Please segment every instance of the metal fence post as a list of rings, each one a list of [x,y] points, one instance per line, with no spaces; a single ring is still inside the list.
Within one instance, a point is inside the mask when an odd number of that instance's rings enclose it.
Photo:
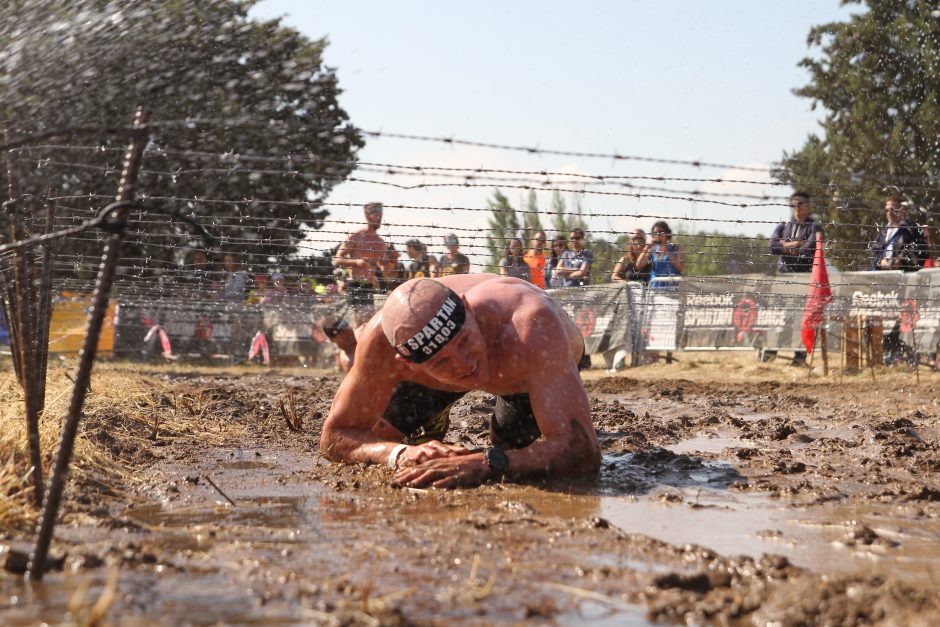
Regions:
[[[44,503],[40,524],[27,571],[27,579],[42,580],[49,549],[66,481],[72,453],[102,326],[109,300],[117,262],[120,256],[127,216],[130,210],[129,204],[123,204],[115,208],[110,215],[107,227],[110,233],[104,248],[94,291],[92,308],[76,374],[70,403]],[[134,136],[126,154],[123,172],[117,195],[117,201],[127,203],[134,200],[137,179],[143,152],[149,138],[146,124],[149,118],[148,112],[139,109],[134,121]]]

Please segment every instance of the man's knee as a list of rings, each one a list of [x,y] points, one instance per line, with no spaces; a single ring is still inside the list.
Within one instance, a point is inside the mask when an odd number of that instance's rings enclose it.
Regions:
[[[542,436],[533,413],[528,393],[501,397],[497,397],[496,407],[490,423],[490,437],[494,446],[511,449],[525,448]]]

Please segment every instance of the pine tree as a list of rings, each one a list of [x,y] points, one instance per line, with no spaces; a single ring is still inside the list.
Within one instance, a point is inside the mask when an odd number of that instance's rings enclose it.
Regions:
[[[567,236],[569,229],[569,223],[566,215],[567,211],[566,204],[560,192],[554,191],[552,197],[552,206],[551,210],[552,216],[552,227],[555,231],[555,235],[562,235]]]
[[[544,230],[540,219],[536,192],[530,189],[525,206],[525,211],[523,215],[523,232],[521,235],[524,245],[527,247],[535,232]]]
[[[486,237],[486,245],[490,253],[490,260],[486,270],[490,272],[497,272],[499,263],[504,254],[506,245],[509,240],[518,236],[520,226],[517,214],[507,198],[497,187],[491,199],[487,200],[487,206],[492,215],[488,219],[489,232]]]
[[[14,137],[74,127],[127,127],[140,104],[153,111],[153,126],[138,185],[138,195],[173,197],[178,200],[153,203],[189,212],[215,232],[222,250],[245,253],[243,260],[260,262],[296,251],[310,229],[321,229],[328,212],[321,204],[353,169],[356,152],[365,142],[340,105],[338,75],[321,60],[328,41],[310,39],[276,21],[258,21],[247,14],[252,3],[235,0],[112,2],[105,0],[5,1],[0,28],[0,114]],[[64,136],[9,154],[17,193],[43,194],[50,188],[73,199],[67,208],[82,216],[93,215],[114,196],[128,137],[103,132]],[[159,274],[180,260],[178,224],[149,218],[147,247],[131,237],[123,245],[125,259],[139,258],[147,271]],[[101,242],[88,237],[60,239],[57,253],[98,259]],[[98,146],[94,152],[63,152],[56,144]]]
[[[572,203],[573,209],[571,213],[571,217],[568,221],[568,229],[569,231],[574,228],[580,228],[587,233],[588,231],[587,224],[583,217],[583,195],[579,193],[574,193],[572,196]]]
[[[818,51],[818,57],[808,57],[799,63],[810,73],[810,83],[794,92],[826,110],[822,136],[811,135],[799,151],[784,154],[777,178],[811,194],[817,211],[825,218],[827,238],[834,246],[830,258],[843,269],[867,268],[867,244],[875,235],[874,225],[884,222],[884,189],[895,186],[918,205],[932,213],[940,208],[940,190],[935,183],[940,173],[940,20],[935,14],[938,6],[934,0],[844,0],[843,4],[861,4],[866,10],[851,16],[847,21],[830,23],[812,28],[807,43]],[[914,212],[911,217],[923,224],[929,214]]]

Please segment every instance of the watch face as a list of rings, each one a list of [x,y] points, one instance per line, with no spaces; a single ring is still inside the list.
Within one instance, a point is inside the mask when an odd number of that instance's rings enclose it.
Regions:
[[[493,447],[486,450],[485,455],[485,459],[489,467],[494,473],[503,474],[508,470],[509,464],[509,460],[505,451],[497,447]]]

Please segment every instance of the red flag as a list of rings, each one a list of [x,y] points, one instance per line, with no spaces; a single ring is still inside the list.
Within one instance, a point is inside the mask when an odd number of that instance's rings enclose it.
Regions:
[[[802,322],[802,339],[807,351],[811,353],[814,349],[816,330],[822,320],[825,307],[831,300],[831,291],[824,256],[822,234],[818,232],[810,285]]]

